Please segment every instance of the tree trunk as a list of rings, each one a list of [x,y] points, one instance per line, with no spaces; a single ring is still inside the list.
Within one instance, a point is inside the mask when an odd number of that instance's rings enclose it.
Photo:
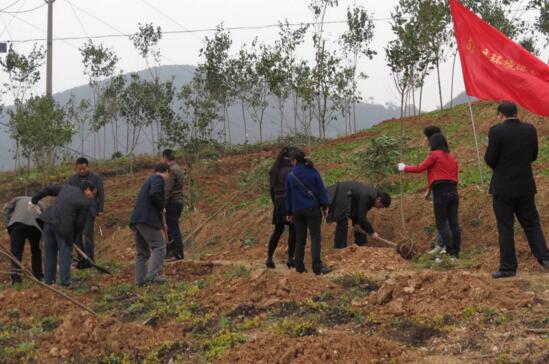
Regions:
[[[156,152],[154,136],[155,136],[154,130],[154,126],[152,122],[150,126],[151,130],[151,140],[152,154],[154,155]]]
[[[442,110],[444,109],[442,95],[442,90],[440,72],[440,68],[438,58],[436,62],[437,75],[439,92],[440,104],[440,109]]]
[[[457,49],[454,53],[453,58],[452,68],[451,79],[451,86],[450,95],[451,93],[450,100],[450,108],[454,107],[453,106],[453,99],[454,83],[455,67],[457,55]]]
[[[248,151],[248,139],[247,124],[245,112],[244,100],[242,98],[241,103],[242,115],[243,119],[244,129],[244,138],[245,152],[247,155]]]
[[[297,122],[298,112],[298,95],[296,91],[294,101],[294,136],[297,136],[298,132]]]

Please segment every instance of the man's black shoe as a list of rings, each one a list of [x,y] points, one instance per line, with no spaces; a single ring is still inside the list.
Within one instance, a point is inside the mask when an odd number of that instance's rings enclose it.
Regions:
[[[268,257],[265,263],[267,268],[271,269],[275,269],[275,265],[273,261],[272,257]]]
[[[292,259],[288,259],[287,262],[287,266],[289,269],[294,268],[295,268],[295,261],[292,257]]]
[[[331,270],[333,269],[323,266],[322,266],[320,270],[316,270],[313,272],[317,275],[322,275],[327,274],[333,271]]]
[[[308,272],[306,268],[303,267],[303,268],[296,267],[296,272],[299,273],[306,273]]]
[[[499,270],[499,271],[492,273],[492,277],[495,279],[512,277],[516,275],[516,272],[514,271],[505,271]]]

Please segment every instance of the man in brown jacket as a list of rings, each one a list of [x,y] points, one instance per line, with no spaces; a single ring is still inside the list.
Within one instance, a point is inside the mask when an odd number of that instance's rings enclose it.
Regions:
[[[184,247],[179,222],[183,209],[183,193],[184,173],[175,161],[174,151],[167,149],[162,152],[163,162],[169,166],[169,177],[166,184],[166,199],[165,203],[166,215],[166,222],[168,229],[168,248],[167,255],[176,260],[180,260],[184,258]]]

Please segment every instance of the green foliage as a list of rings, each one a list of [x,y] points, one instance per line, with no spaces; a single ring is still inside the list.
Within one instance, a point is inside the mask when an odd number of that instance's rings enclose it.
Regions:
[[[223,272],[223,275],[228,278],[246,278],[250,277],[251,269],[243,265],[236,265]]]
[[[35,361],[36,354],[35,351],[35,344],[32,342],[24,342],[14,346],[10,346],[0,347],[0,364],[23,363],[31,363]]]
[[[30,98],[25,104],[17,104],[15,110],[12,114],[10,123],[12,128],[11,135],[19,144],[23,155],[28,158],[32,159],[41,170],[48,166],[54,166],[56,148],[64,145],[70,142],[75,130],[66,117],[65,112],[53,99],[47,96]]]
[[[364,176],[376,186],[384,186],[387,175],[394,171],[399,159],[398,142],[396,139],[386,135],[381,135],[371,140],[370,144],[366,151],[355,154],[354,158],[354,162],[360,174]]]
[[[240,188],[245,191],[255,193],[259,193],[263,194],[269,191],[269,172],[273,164],[272,159],[265,159],[261,160],[255,160],[252,162],[253,168],[248,171],[239,171],[240,179]]]
[[[317,335],[318,331],[316,326],[313,322],[309,321],[303,321],[295,319],[289,320],[290,319],[277,323],[273,327],[274,331],[279,335],[286,335],[292,338],[311,336]]]
[[[37,84],[40,79],[40,68],[44,62],[45,51],[42,46],[38,47],[35,43],[32,50],[28,55],[20,54],[11,46],[7,54],[4,59],[0,59],[0,65],[2,69],[7,75],[9,79],[9,83],[4,83],[5,92],[11,92],[14,98],[15,104],[24,103],[26,99],[26,94]]]

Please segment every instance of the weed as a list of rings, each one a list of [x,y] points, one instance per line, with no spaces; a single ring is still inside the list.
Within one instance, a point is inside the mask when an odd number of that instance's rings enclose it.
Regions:
[[[204,352],[205,357],[207,361],[213,361],[221,357],[222,355],[227,349],[232,348],[239,344],[244,343],[248,338],[244,335],[227,331],[223,331],[212,338],[208,338],[200,341],[199,344],[200,349]]]
[[[316,327],[314,323],[310,321],[292,320],[285,320],[282,322],[276,323],[273,328],[275,332],[279,335],[286,335],[292,338],[311,336],[315,336],[318,332]]]
[[[5,364],[14,363],[27,363],[34,362],[35,358],[35,346],[34,342],[23,342],[14,346],[10,346],[0,347],[0,364],[7,363]]]
[[[243,265],[236,265],[223,272],[223,275],[228,278],[248,278],[250,277],[251,269]]]
[[[42,320],[40,324],[41,329],[45,332],[53,331],[54,330],[58,327],[59,327],[62,322],[63,321],[59,318],[53,316],[49,316]]]
[[[462,312],[463,318],[467,320],[470,319],[478,314],[478,310],[476,307],[470,306],[469,307],[465,307]]]

